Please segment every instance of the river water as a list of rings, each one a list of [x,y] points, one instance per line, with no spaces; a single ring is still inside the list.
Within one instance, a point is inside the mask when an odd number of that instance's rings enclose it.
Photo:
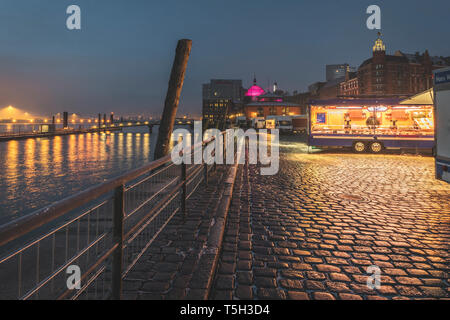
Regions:
[[[0,224],[31,212],[78,192],[148,163],[152,160],[157,134],[149,134],[147,129],[137,128],[127,133],[94,133],[46,138],[38,138],[0,142]]]

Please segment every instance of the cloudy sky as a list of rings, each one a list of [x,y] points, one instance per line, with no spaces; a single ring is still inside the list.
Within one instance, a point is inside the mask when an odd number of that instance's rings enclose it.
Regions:
[[[248,87],[255,72],[260,85],[264,87],[276,80],[282,89],[304,91],[309,84],[325,79],[325,65],[346,62],[356,66],[371,55],[371,47],[378,31],[366,29],[366,8],[373,3],[382,8],[382,32],[389,54],[399,50],[412,53],[428,49],[432,55],[450,56],[450,0],[414,1],[377,1],[355,0],[338,1],[306,0],[189,0],[69,0],[0,0],[0,107],[12,105],[41,115],[63,111],[91,114],[114,111],[118,114],[159,114],[162,110],[177,39],[189,38],[194,41],[180,106],[180,113],[201,114],[201,84],[212,78],[225,78],[242,79]],[[69,31],[66,27],[66,8],[73,3],[81,7],[82,31]]]

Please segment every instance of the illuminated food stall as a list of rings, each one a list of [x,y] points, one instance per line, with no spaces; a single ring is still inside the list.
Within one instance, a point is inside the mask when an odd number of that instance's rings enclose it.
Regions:
[[[331,146],[352,147],[356,153],[370,151],[376,153],[381,151],[385,148],[434,148],[434,115],[432,97],[425,102],[416,100],[382,99],[339,99],[316,101],[310,103],[309,146],[327,147]]]

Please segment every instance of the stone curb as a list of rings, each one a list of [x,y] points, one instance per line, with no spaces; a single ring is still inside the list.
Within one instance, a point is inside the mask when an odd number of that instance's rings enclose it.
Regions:
[[[198,266],[194,273],[192,281],[197,284],[196,288],[190,288],[190,292],[188,294],[188,299],[201,300],[208,300],[218,264],[228,213],[231,202],[235,180],[237,174],[238,164],[234,164],[229,171],[227,176],[224,182],[224,186],[221,197],[216,206],[212,225],[208,237],[206,246],[203,250]]]

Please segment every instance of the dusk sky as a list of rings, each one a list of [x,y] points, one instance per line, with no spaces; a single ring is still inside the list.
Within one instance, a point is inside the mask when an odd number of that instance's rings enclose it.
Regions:
[[[382,12],[382,32],[388,53],[393,54],[396,50],[411,53],[428,49],[431,55],[450,56],[450,0],[412,1],[375,1],[355,0],[349,1],[255,0],[239,1],[193,0],[189,1],[109,0],[0,0],[0,108],[10,105],[42,115],[64,111],[91,114],[114,111],[118,114],[158,114],[162,111],[177,40],[184,38],[193,39],[193,45],[178,114],[201,115],[201,84],[212,78],[242,79],[246,87],[250,86],[254,72],[262,88],[276,80],[280,88],[289,91],[306,91],[308,84],[325,79],[325,64],[346,63],[356,67],[369,57],[378,31],[366,29],[366,8],[372,4],[380,5]],[[73,3],[81,7],[82,31],[69,31],[66,27],[66,8]]]

